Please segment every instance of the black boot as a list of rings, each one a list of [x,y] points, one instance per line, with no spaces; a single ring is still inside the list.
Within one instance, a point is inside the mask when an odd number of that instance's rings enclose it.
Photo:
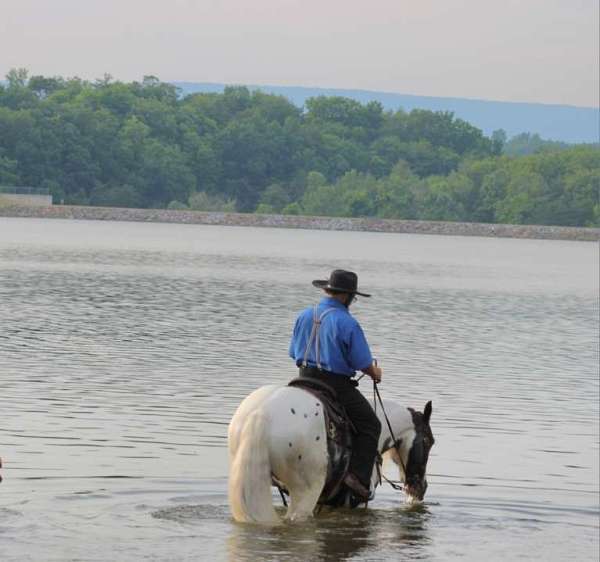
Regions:
[[[360,481],[354,474],[349,472],[344,478],[343,483],[352,491],[356,498],[360,500],[365,502],[369,500],[370,496],[370,492]]]

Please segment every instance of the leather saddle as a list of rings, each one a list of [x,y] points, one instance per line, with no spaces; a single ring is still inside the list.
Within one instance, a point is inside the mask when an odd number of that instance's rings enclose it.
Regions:
[[[327,436],[328,464],[326,482],[318,502],[320,504],[327,504],[334,502],[340,490],[342,482],[348,470],[353,444],[353,437],[356,431],[344,408],[338,401],[336,392],[332,387],[319,380],[308,377],[299,377],[289,381],[288,386],[300,388],[310,393],[323,404]]]

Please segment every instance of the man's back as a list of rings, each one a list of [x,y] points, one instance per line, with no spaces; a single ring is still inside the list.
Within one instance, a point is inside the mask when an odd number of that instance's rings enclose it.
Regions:
[[[307,308],[300,313],[296,321],[290,346],[289,353],[298,366],[305,361],[310,366],[316,366],[320,365],[322,369],[334,373],[351,377],[359,370],[366,368],[372,363],[372,357],[362,329],[357,321],[343,304],[337,300],[329,297],[324,297],[316,307]],[[318,327],[318,344],[315,335],[308,349],[314,326],[315,314],[320,323]]]

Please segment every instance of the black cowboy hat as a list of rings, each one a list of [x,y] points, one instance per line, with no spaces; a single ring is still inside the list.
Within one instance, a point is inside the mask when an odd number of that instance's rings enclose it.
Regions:
[[[339,270],[332,271],[328,280],[314,280],[312,283],[315,287],[336,292],[356,294],[365,297],[370,297],[370,294],[362,293],[357,290],[358,279],[356,273],[349,271]]]

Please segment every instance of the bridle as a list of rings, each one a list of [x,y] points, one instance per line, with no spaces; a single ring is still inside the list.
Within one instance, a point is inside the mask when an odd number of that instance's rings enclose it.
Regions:
[[[396,439],[390,422],[384,407],[376,382],[373,380],[373,388],[374,392],[373,401],[374,405],[373,406],[375,413],[377,412],[377,400],[379,402],[393,442],[392,446],[378,454],[376,458],[376,464],[378,480],[381,485],[383,478],[394,490],[403,491],[403,483],[399,480],[392,480],[388,478],[383,474],[382,467],[383,462],[382,453],[393,448],[396,450],[399,462],[406,479],[407,477],[406,467],[402,459],[400,448],[402,441],[401,439]]]

